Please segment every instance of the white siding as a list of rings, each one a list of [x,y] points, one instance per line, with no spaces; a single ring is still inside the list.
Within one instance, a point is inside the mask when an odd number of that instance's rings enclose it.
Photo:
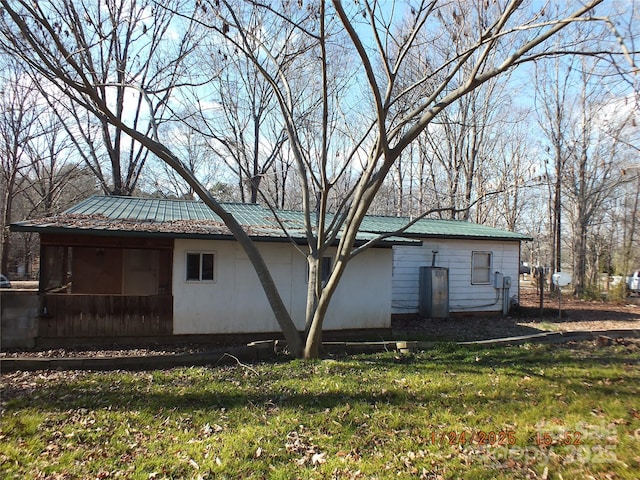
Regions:
[[[369,249],[350,261],[332,300],[327,313],[324,326],[326,330],[369,328],[389,328],[391,324],[391,277],[393,257],[393,249]]]
[[[276,332],[280,330],[254,270],[244,252],[235,241],[176,240],[173,259],[174,334],[198,334]],[[351,261],[329,307],[324,325],[324,329],[386,328],[390,326],[391,303],[391,274],[393,253],[391,249],[371,249]],[[306,281],[307,272],[306,259],[288,243],[260,243],[259,247],[278,286],[281,295],[299,329],[303,330],[307,286]],[[186,252],[214,252],[215,282],[185,282]]]
[[[419,296],[419,267],[432,265],[434,249],[438,252],[435,258],[435,266],[449,268],[449,303],[451,312],[502,311],[502,291],[497,290],[491,285],[471,285],[471,260],[473,251],[481,251],[492,252],[492,272],[499,272],[505,276],[511,276],[512,286],[508,293],[511,298],[518,295],[519,255],[519,242],[515,241],[503,242],[499,241],[441,240],[424,239],[422,247],[406,246],[394,246],[394,253],[392,292],[392,314],[413,313],[418,312]]]

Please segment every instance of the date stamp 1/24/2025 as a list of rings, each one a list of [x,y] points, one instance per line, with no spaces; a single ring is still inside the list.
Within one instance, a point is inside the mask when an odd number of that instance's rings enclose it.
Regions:
[[[467,451],[471,449],[475,454],[479,454],[483,451],[489,455],[486,461],[493,461],[500,465],[502,461],[522,461],[526,463],[548,463],[550,459],[562,454],[563,464],[572,463],[586,464],[601,463],[611,463],[617,460],[615,449],[616,440],[597,427],[595,432],[592,425],[586,430],[561,430],[557,429],[539,430],[526,434],[526,439],[518,436],[515,430],[508,429],[490,430],[456,431],[446,430],[429,432],[427,441],[431,444],[444,448],[454,448]]]
[[[430,444],[443,446],[447,445],[454,446],[458,445],[462,446],[476,444],[474,445],[499,446],[511,446],[516,444],[517,440],[516,432],[512,430],[484,430],[462,431],[430,431],[428,438]],[[567,430],[562,432],[540,431],[536,431],[534,435],[529,438],[529,444],[541,447],[556,445],[582,445],[583,433],[577,430]]]
[[[516,435],[515,431],[509,430],[500,430],[498,431],[490,430],[458,431],[448,430],[431,431],[428,436],[429,443],[433,445],[443,446],[450,445],[448,446],[482,445],[496,445],[500,446],[516,444]]]

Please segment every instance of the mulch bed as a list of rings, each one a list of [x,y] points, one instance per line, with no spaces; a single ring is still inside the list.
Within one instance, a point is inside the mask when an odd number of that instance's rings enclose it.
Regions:
[[[627,330],[640,330],[640,306],[632,303],[620,303],[590,302],[578,300],[568,297],[562,299],[562,311],[560,316],[557,298],[546,297],[543,314],[540,314],[539,299],[534,290],[523,288],[520,296],[521,304],[511,311],[509,316],[493,315],[453,315],[447,319],[426,319],[417,317],[408,317],[392,320],[393,339],[415,339],[429,341],[462,342],[531,335],[547,331],[593,331],[626,329]],[[206,353],[212,350],[212,346],[204,344],[160,345],[143,348],[136,346],[101,347],[94,349],[58,349],[34,351],[19,351],[11,350],[0,352],[0,358],[108,358],[180,355]]]

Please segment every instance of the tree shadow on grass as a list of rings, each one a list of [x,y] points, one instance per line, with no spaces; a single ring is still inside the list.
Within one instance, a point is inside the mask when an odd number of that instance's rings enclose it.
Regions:
[[[84,372],[65,378],[63,373],[34,387],[30,385],[4,388],[2,393],[7,411],[31,408],[41,411],[65,411],[79,409],[139,410],[154,413],[165,411],[190,412],[196,410],[233,410],[250,406],[267,409],[272,407],[302,409],[307,413],[317,413],[351,404],[388,405],[401,409],[421,405],[448,407],[449,397],[459,395],[460,388],[455,379],[465,374],[489,376],[499,374],[517,378],[532,377],[548,385],[580,386],[587,381],[594,394],[633,398],[637,393],[631,382],[623,383],[625,378],[611,378],[610,367],[637,365],[638,355],[632,355],[609,348],[590,353],[587,346],[562,350],[562,355],[553,352],[552,346],[498,348],[494,347],[441,345],[436,349],[405,357],[389,354],[340,359],[327,362],[301,362],[290,367],[284,379],[282,371],[269,372],[263,369],[259,375],[243,371],[241,367],[211,372],[207,369],[186,369],[157,372],[117,373],[96,373]],[[419,392],[408,392],[393,381],[415,373],[424,378],[451,375],[452,380],[437,384],[428,384]],[[531,399],[517,391],[511,401],[524,405]],[[374,381],[382,373],[386,379],[381,387]],[[321,380],[324,374],[326,385],[311,382]]]

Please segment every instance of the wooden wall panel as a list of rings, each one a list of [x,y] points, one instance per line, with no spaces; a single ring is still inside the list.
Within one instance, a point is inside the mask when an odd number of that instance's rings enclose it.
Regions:
[[[171,296],[130,296],[59,294],[48,294],[44,299],[47,313],[40,318],[38,337],[76,338],[97,337],[140,337],[172,334],[173,326],[173,300]]]
[[[74,247],[73,252],[72,283],[71,292],[75,294],[122,294],[122,274],[123,256],[122,249],[95,247]]]

